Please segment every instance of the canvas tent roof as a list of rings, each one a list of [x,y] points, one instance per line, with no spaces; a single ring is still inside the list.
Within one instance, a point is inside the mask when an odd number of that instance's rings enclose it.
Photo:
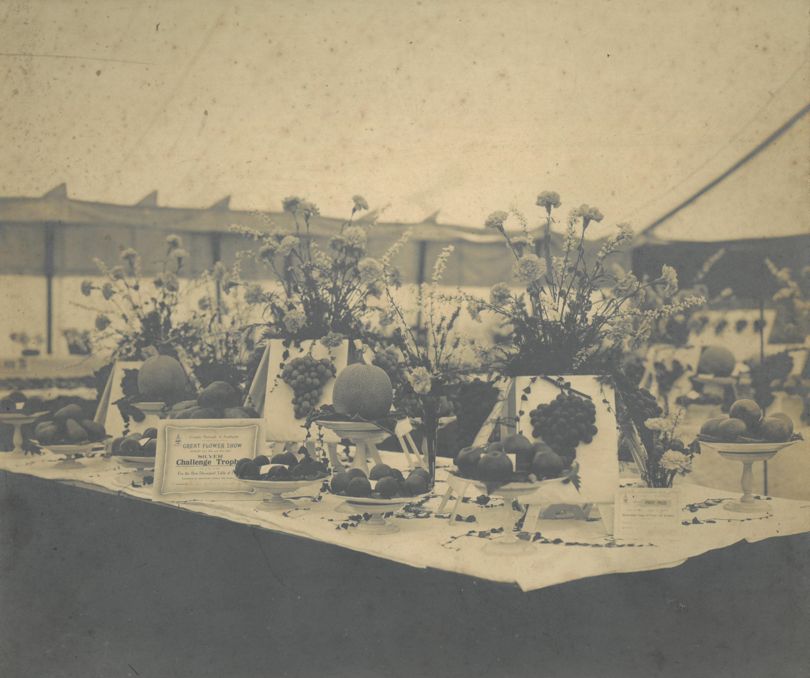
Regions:
[[[711,242],[782,237],[810,234],[810,104],[803,107],[726,170],[693,192],[674,200],[670,208],[655,218],[643,233],[647,242],[669,242],[688,241]]]
[[[93,257],[114,263],[122,247],[134,247],[143,254],[145,270],[150,272],[150,265],[157,270],[165,236],[171,233],[181,234],[190,253],[189,274],[209,268],[216,259],[232,264],[238,252],[250,248],[250,241],[229,229],[233,224],[267,229],[271,223],[291,229],[295,224],[288,213],[232,210],[227,197],[204,209],[160,206],[156,190],[133,205],[121,205],[71,199],[65,185],[61,184],[40,197],[0,197],[0,270],[7,274],[93,275],[97,272]],[[405,282],[423,280],[440,249],[451,242],[457,249],[449,264],[445,278],[447,285],[487,286],[510,277],[512,264],[500,234],[480,228],[439,223],[437,212],[416,224],[378,222],[370,230],[369,253],[378,257],[407,230],[411,230],[411,239],[398,258]],[[324,242],[339,231],[342,220],[318,215],[311,222],[311,236]],[[263,273],[246,262],[242,271],[246,278],[262,277]],[[561,236],[553,233],[552,247],[556,253],[560,248]],[[595,250],[601,246],[601,240],[586,242],[586,250]],[[373,211],[358,221],[367,223],[377,216]]]

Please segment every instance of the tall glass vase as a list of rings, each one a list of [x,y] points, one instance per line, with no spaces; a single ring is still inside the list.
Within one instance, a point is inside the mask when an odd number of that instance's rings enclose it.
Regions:
[[[421,397],[422,411],[423,436],[422,443],[422,453],[428,465],[428,469],[430,476],[430,487],[432,488],[435,482],[436,460],[437,443],[439,423],[439,397],[432,395],[425,395]]]

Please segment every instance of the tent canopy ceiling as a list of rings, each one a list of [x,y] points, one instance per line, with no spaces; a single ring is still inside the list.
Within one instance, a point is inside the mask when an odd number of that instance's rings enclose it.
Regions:
[[[783,132],[759,150],[753,149],[749,159],[718,182],[705,186],[701,195],[651,226],[645,233],[645,238],[652,242],[685,241],[712,242],[792,236],[810,233],[810,106],[806,106],[787,122]]]

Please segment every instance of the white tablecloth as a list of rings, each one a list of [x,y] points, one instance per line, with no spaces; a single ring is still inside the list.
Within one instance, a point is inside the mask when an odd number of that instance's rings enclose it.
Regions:
[[[500,582],[513,583],[526,591],[596,575],[641,571],[678,566],[688,558],[744,540],[751,542],[810,531],[810,502],[769,498],[770,514],[742,514],[725,510],[724,503],[740,495],[686,483],[681,484],[682,522],[676,538],[627,543],[609,536],[599,518],[584,520],[541,519],[534,533],[517,532],[528,545],[521,553],[493,553],[483,547],[500,536],[504,517],[500,498],[493,497],[483,506],[473,494],[460,507],[459,518],[450,525],[447,513],[435,513],[446,487],[446,469],[439,468],[435,492],[427,500],[397,513],[388,519],[399,527],[398,533],[370,535],[357,527],[364,517],[339,511],[340,498],[330,495],[293,497],[296,507],[287,511],[267,511],[258,497],[224,501],[176,501],[156,496],[151,485],[141,486],[134,471],[118,464],[114,458],[97,457],[78,460],[78,466],[68,467],[57,456],[47,453],[37,457],[14,458],[0,454],[0,470],[52,480],[74,483],[92,489],[107,491],[335,545],[419,568],[435,568]],[[402,461],[402,455],[383,453],[388,464]],[[522,514],[514,512],[516,522]]]

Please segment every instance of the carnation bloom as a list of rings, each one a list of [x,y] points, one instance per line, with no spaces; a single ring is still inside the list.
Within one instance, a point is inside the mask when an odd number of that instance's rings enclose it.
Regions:
[[[336,332],[330,332],[322,338],[319,342],[328,348],[335,348],[341,345],[345,339],[344,335]]]
[[[132,248],[127,248],[121,251],[120,256],[121,260],[128,262],[131,266],[134,263],[138,256],[138,254],[136,250]]]
[[[415,393],[422,395],[425,395],[431,392],[432,388],[432,379],[430,373],[426,368],[420,366],[407,373],[407,378]]]
[[[182,243],[181,237],[175,234],[171,234],[166,237],[166,243],[169,248],[173,249],[181,247]]]
[[[107,315],[103,314],[98,314],[95,319],[95,326],[98,331],[103,331],[110,326],[111,322]]]
[[[367,284],[379,281],[382,278],[384,271],[382,264],[377,260],[371,257],[364,257],[358,262],[357,266],[360,278],[363,282]]]
[[[348,246],[358,249],[365,249],[367,241],[367,235],[364,229],[359,226],[348,226],[343,232],[342,236]]]
[[[284,326],[290,334],[297,334],[306,324],[306,316],[304,311],[298,307],[287,311],[284,316],[283,321]]]
[[[300,203],[298,207],[303,214],[306,220],[313,216],[320,214],[319,209],[315,203],[305,200]]]
[[[490,291],[490,300],[493,305],[498,306],[506,305],[511,297],[511,291],[506,283],[500,282],[493,286]]]
[[[559,194],[553,191],[543,191],[537,196],[536,204],[546,209],[549,214],[553,208],[559,208],[561,205],[561,200]]]
[[[92,281],[88,280],[84,280],[81,284],[81,293],[85,296],[90,296],[94,287]]]
[[[298,210],[299,207],[302,202],[302,198],[295,196],[289,196],[284,198],[282,202],[283,209],[285,212],[294,213]]]
[[[517,261],[514,271],[516,277],[523,283],[530,284],[539,281],[546,274],[546,266],[543,260],[533,253],[526,253]]]
[[[363,196],[359,195],[355,195],[352,197],[353,205],[353,212],[360,211],[364,211],[369,209],[368,203]]]
[[[292,235],[287,235],[282,240],[278,247],[278,253],[282,256],[289,256],[299,245],[301,240],[297,237]]]
[[[244,296],[245,302],[252,305],[262,303],[264,299],[264,293],[262,287],[257,284],[252,284],[246,288]]]
[[[495,211],[490,214],[485,221],[485,227],[500,230],[504,230],[504,224],[508,218],[508,213],[504,211]]]
[[[176,275],[172,274],[168,274],[163,278],[163,283],[167,291],[172,292],[177,292],[179,289],[179,281]]]
[[[690,461],[688,456],[678,451],[673,450],[669,450],[663,454],[659,462],[660,466],[666,470],[683,472],[688,469]]]
[[[262,245],[259,249],[259,256],[262,260],[271,262],[278,249],[278,245],[274,242],[270,241]]]
[[[603,215],[599,209],[595,207],[592,207],[586,204],[583,204],[575,209],[572,214],[575,218],[581,218],[583,222],[583,228],[586,228],[591,221],[600,222],[604,219]]]
[[[644,425],[647,429],[651,430],[660,431],[667,431],[671,427],[671,423],[668,419],[664,418],[657,417],[655,418],[649,418],[644,421]]]
[[[210,301],[207,297],[203,297],[198,300],[198,308],[202,311],[206,311],[210,309],[211,305]]]

